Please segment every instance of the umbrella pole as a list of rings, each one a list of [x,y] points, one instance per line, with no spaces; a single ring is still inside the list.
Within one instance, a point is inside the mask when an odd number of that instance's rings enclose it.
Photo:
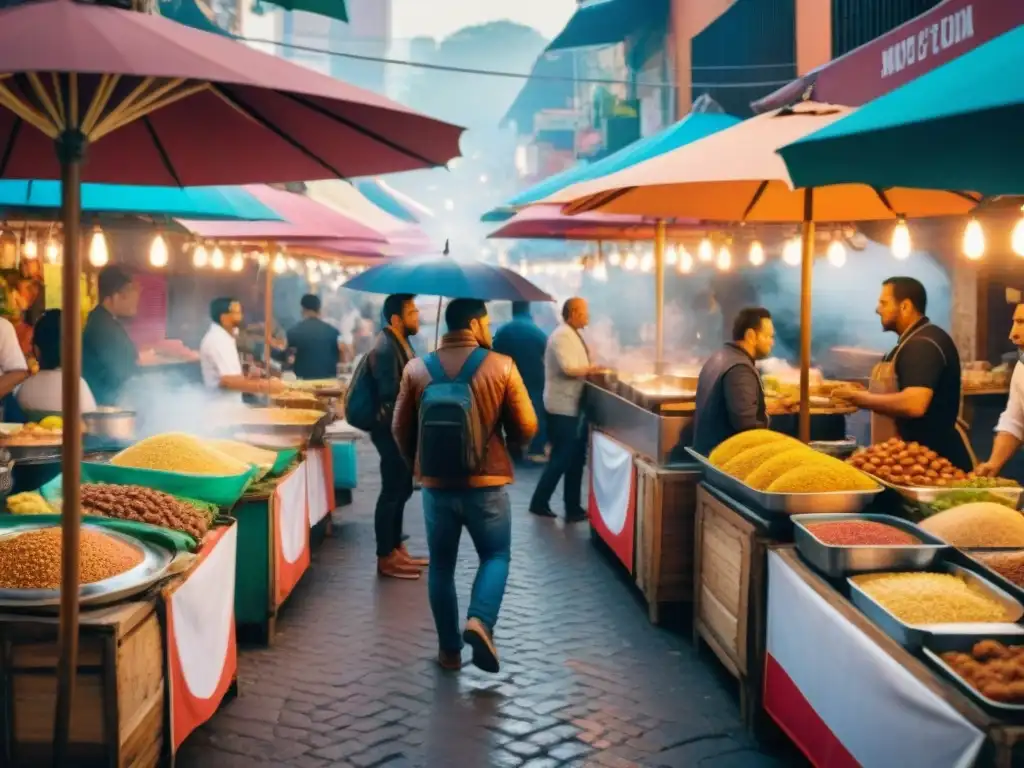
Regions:
[[[55,766],[66,766],[78,654],[80,527],[82,432],[80,397],[81,355],[81,309],[80,276],[82,269],[80,229],[81,209],[81,169],[86,143],[85,135],[76,130],[67,130],[57,140],[57,151],[61,163],[62,209],[64,240],[62,279],[62,308],[61,329],[62,411],[64,415],[62,458],[63,491],[61,580],[58,646],[59,653],[53,757]]]
[[[658,220],[656,224],[655,240],[654,244],[655,296],[655,373],[662,374],[664,366],[664,309],[665,275],[666,226],[664,220]]]
[[[810,441],[810,414],[809,401],[812,322],[811,315],[812,286],[815,230],[813,214],[813,188],[806,188],[804,194],[804,210],[802,230],[801,286],[800,299],[800,393],[799,416],[799,439],[806,443]]]
[[[264,345],[264,356],[265,374],[268,381],[268,394],[269,390],[269,380],[271,376],[271,350],[273,303],[273,255],[268,254],[265,278],[265,286],[264,309],[265,314]],[[276,250],[276,244],[270,243],[268,249],[272,252]]]
[[[440,326],[442,305],[443,297],[439,296],[438,301],[438,305],[435,328],[435,340],[434,351],[438,350],[439,342],[439,330]]]

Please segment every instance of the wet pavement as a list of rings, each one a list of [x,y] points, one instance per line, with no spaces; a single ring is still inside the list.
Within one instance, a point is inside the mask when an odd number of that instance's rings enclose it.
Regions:
[[[551,768],[555,766],[764,768],[793,763],[766,756],[742,729],[735,692],[706,649],[698,654],[684,635],[652,627],[633,588],[590,540],[589,527],[533,518],[526,505],[539,473],[523,472],[512,490],[514,518],[512,568],[496,636],[503,668],[491,676],[467,665],[460,673],[444,673],[435,665],[436,638],[427,601],[425,578],[417,582],[381,581],[375,576],[372,512],[377,486],[372,458],[361,451],[362,483],[351,505],[335,512],[335,535],[314,552],[313,565],[281,614],[272,648],[245,648],[240,655],[239,696],[189,739],[178,756],[178,768],[230,768],[253,765],[460,768],[509,767]],[[476,559],[470,541],[464,536],[458,574],[460,606],[464,612]],[[406,525],[413,553],[426,552],[418,493],[407,508]]]

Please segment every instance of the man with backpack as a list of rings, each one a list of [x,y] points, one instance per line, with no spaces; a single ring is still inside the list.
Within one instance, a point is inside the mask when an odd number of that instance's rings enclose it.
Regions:
[[[493,635],[509,571],[511,527],[510,501],[505,486],[513,482],[513,468],[507,445],[526,446],[537,430],[537,418],[520,374],[510,358],[492,351],[487,310],[482,300],[456,299],[448,305],[445,317],[448,329],[436,352],[411,362],[403,374],[400,393],[395,407],[393,429],[400,452],[413,466],[423,488],[423,501],[430,558],[428,594],[439,638],[439,664],[446,670],[460,669],[463,641],[472,647],[474,665],[488,672],[498,672],[499,663]],[[473,586],[465,629],[460,636],[458,607],[454,576],[462,527],[467,529],[481,561]]]
[[[414,356],[408,339],[419,332],[419,311],[411,294],[397,294],[386,297],[382,312],[383,327],[354,373],[346,398],[345,409],[346,420],[353,426],[369,433],[380,458],[381,488],[375,511],[375,530],[379,576],[412,580],[420,578],[420,569],[428,564],[426,559],[411,557],[405,546],[402,533],[405,506],[414,491],[411,467],[400,454],[391,430],[392,418],[404,368]]]

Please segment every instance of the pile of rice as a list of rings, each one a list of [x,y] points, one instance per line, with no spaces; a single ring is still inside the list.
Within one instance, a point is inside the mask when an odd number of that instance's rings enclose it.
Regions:
[[[203,441],[209,446],[235,459],[260,467],[272,467],[278,458],[276,452],[260,448],[240,441],[225,439],[210,439]]]
[[[214,448],[207,445],[199,438],[183,433],[164,433],[144,439],[115,455],[110,463],[117,466],[190,474],[217,476],[236,476],[251,471],[249,464],[229,456]]]
[[[920,523],[922,529],[942,539],[952,546],[963,548],[1001,548],[1024,547],[1024,514],[1003,505],[989,502],[976,502],[963,505],[938,513]]]
[[[767,486],[766,491],[777,493],[810,493],[868,491],[878,489],[878,484],[862,472],[832,457],[819,453],[813,460],[785,472]]]
[[[798,467],[814,463],[821,454],[803,445],[797,445],[792,447],[785,447],[780,450],[778,446],[772,446],[775,450],[774,454],[753,471],[746,475],[743,479],[748,486],[758,490],[765,490],[777,479],[787,472]]]
[[[914,625],[981,622],[1003,622],[1011,620],[1003,606],[988,596],[977,591],[961,579],[951,574],[918,572],[866,574],[853,577],[853,581],[867,594],[904,623]]]
[[[772,442],[787,441],[795,443],[794,439],[780,433],[765,429],[756,429],[740,433],[724,441],[713,450],[708,458],[709,462],[716,468],[721,468],[732,459],[745,450]]]

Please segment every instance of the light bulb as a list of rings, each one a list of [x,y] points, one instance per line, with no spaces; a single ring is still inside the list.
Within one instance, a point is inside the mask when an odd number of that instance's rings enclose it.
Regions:
[[[47,243],[45,254],[48,263],[55,264],[59,261],[61,252],[60,245],[55,239],[50,238]]]
[[[892,252],[895,258],[899,260],[904,260],[908,258],[912,251],[912,246],[910,232],[905,220],[901,217],[895,225],[892,236],[891,247]]]
[[[618,249],[613,249],[608,258],[608,263],[612,266],[619,266],[622,261],[622,255]]]
[[[268,265],[269,261],[269,255],[265,252],[260,252],[257,258],[257,261],[260,268],[264,268]]]
[[[210,257],[210,263],[213,269],[220,270],[224,268],[226,260],[223,252],[220,247],[215,247]]]
[[[802,244],[799,237],[794,237],[787,241],[783,249],[782,259],[788,266],[799,266],[802,259]]]
[[[683,274],[687,274],[691,272],[694,265],[693,258],[689,252],[684,249],[681,253],[678,267],[678,271]]]
[[[757,239],[751,243],[749,253],[749,260],[751,265],[756,266],[760,266],[764,264],[765,260],[765,255],[763,246]]]
[[[607,268],[603,262],[598,262],[592,271],[592,275],[594,279],[600,282],[607,282],[608,276]]]
[[[976,218],[971,218],[964,231],[963,240],[963,253],[968,259],[976,261],[981,259],[984,255],[985,251],[985,240],[983,228]]]
[[[698,249],[698,257],[701,262],[708,263],[712,261],[714,256],[713,247],[710,239],[704,238],[701,242]]]
[[[307,272],[307,279],[310,284],[318,284],[321,279],[321,275],[319,271],[315,269],[309,269]]]
[[[317,261],[313,259],[307,259],[305,262],[306,269],[310,272],[317,271],[319,270],[319,265]]]
[[[727,271],[731,268],[732,260],[731,254],[727,246],[723,245],[719,250],[716,261],[716,265],[719,270],[724,272]]]
[[[846,248],[843,244],[841,239],[835,238],[830,243],[828,247],[826,257],[829,263],[835,267],[840,268],[845,265],[847,258]]]
[[[109,256],[107,244],[105,236],[102,230],[97,226],[94,230],[91,238],[89,250],[89,261],[91,265],[97,268],[105,266],[109,260]]]
[[[159,232],[153,238],[149,252],[149,263],[154,267],[159,268],[166,267],[169,261],[169,255],[166,242]]]
[[[286,261],[288,269],[293,271],[297,270],[298,264],[297,259],[290,257]]]
[[[670,266],[676,265],[678,261],[678,251],[676,245],[671,245],[666,249],[665,256],[665,263]]]
[[[653,269],[654,263],[654,258],[652,253],[646,252],[642,257],[640,261],[640,270],[643,272],[649,272]]]
[[[280,274],[284,273],[287,268],[287,263],[283,254],[277,253],[273,261],[273,273]]]
[[[234,272],[240,272],[244,267],[244,256],[240,250],[236,250],[230,262],[230,270]]]
[[[199,244],[195,246],[193,253],[193,265],[197,268],[204,268],[208,265],[209,259],[207,250],[203,244]]]
[[[31,260],[37,259],[38,254],[38,246],[35,237],[31,235],[27,235],[22,247],[22,254],[24,258]]]
[[[626,256],[623,264],[623,268],[628,271],[631,271],[637,268],[639,260],[634,252],[629,252]]]
[[[1020,218],[1012,231],[1011,243],[1014,253],[1020,257],[1024,257],[1024,215]],[[1022,214],[1024,214],[1024,206],[1022,207]]]

